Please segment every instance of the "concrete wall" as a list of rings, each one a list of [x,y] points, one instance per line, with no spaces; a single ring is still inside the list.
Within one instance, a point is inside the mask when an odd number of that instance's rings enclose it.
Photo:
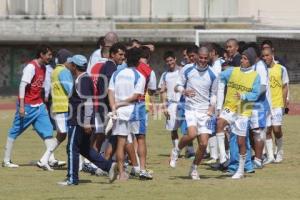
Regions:
[[[34,57],[34,49],[36,45],[32,43],[26,45],[22,44],[8,45],[0,45],[0,93],[5,94],[15,94],[17,90],[21,76],[24,65]],[[287,67],[291,82],[295,82],[300,83],[300,54],[298,50],[300,47],[300,41],[276,39],[272,39],[275,48],[276,54],[287,61]],[[160,75],[166,70],[163,58],[164,51],[171,50],[175,51],[177,57],[178,65],[182,58],[182,50],[186,47],[193,43],[157,43],[155,51],[151,57],[151,65],[154,69],[158,78],[160,78]],[[79,53],[85,55],[89,57],[90,53],[96,48],[94,43],[88,42],[90,43],[77,43],[73,44],[67,43],[64,44],[52,43],[53,48],[57,50],[61,48],[66,48],[70,50],[75,53]],[[260,38],[257,42],[261,42],[265,38]]]

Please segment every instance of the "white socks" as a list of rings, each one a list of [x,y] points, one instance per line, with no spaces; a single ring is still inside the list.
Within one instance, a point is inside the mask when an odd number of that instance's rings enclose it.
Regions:
[[[197,170],[197,168],[198,166],[194,164],[192,164],[191,169],[193,170]]]
[[[46,150],[41,159],[40,160],[41,163],[44,164],[48,164],[49,160],[51,156],[51,155],[56,148],[57,148],[58,144],[58,142],[56,138],[49,138],[44,140],[46,148]],[[54,158],[54,155],[53,156]]]
[[[266,146],[266,150],[267,156],[269,160],[274,160],[274,156],[273,145],[273,140],[271,139],[267,139],[265,144]]]
[[[15,140],[16,139],[13,139],[9,137],[8,136],[7,141],[5,148],[4,159],[4,163],[9,162],[10,162],[11,158],[11,154],[13,146],[13,144]]]
[[[237,173],[244,174],[244,170],[246,158],[246,155],[240,155],[239,158],[239,166],[237,172]]]
[[[225,163],[227,159],[225,148],[225,136],[224,132],[219,132],[221,133],[217,133],[216,136],[217,140],[218,148],[220,155],[220,164],[221,164]]]
[[[177,139],[173,140],[172,139],[173,148],[178,149],[178,146],[179,140]]]
[[[218,152],[217,137],[215,136],[211,137],[210,136],[208,143],[209,143],[208,147],[209,145],[210,153],[210,157],[213,159],[217,160],[218,158]]]

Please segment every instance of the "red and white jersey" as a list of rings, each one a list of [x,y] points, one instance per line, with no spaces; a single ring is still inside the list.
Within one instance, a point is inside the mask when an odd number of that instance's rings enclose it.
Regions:
[[[156,90],[157,88],[156,77],[154,72],[150,66],[144,63],[140,62],[140,63],[136,69],[143,75],[146,81],[145,89],[144,91],[144,95],[140,97],[139,98],[140,101],[144,101],[145,99],[145,95],[148,89],[152,90]]]
[[[24,103],[26,104],[35,105],[41,104],[43,103],[42,94],[43,85],[45,80],[46,67],[44,65],[40,66],[35,59],[28,64],[26,66],[23,71],[22,81],[28,83],[28,84],[25,89]]]

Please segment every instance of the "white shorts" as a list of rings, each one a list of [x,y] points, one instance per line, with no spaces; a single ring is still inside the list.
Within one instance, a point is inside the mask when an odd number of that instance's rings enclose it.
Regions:
[[[104,134],[105,130],[105,128],[104,124],[101,119],[99,115],[98,117],[96,114],[95,119],[95,134],[102,134],[100,133]]]
[[[112,132],[113,135],[122,136],[128,136],[135,131],[134,130],[133,122],[129,121],[121,120],[117,119],[114,123],[113,125]]]
[[[230,125],[231,131],[235,134],[239,136],[244,136],[244,138],[247,134],[249,122],[249,117],[239,115],[236,113],[229,111],[231,110],[225,109],[221,111],[220,118],[222,118],[226,120]]]
[[[198,131],[197,130],[197,135],[204,134],[212,134],[212,130],[210,129],[209,128],[209,124],[211,119],[210,115],[209,117],[206,113],[200,113],[196,111],[185,110],[185,118],[187,123],[187,127],[195,126],[196,127]]]
[[[255,109],[252,111],[252,114],[250,118],[250,128],[253,129],[259,128],[263,128],[267,127],[267,120],[268,114],[269,112],[264,111],[266,110],[261,110]]]
[[[178,104],[176,103],[171,103],[169,104],[167,109],[170,116],[171,117],[167,120],[166,121],[166,129],[169,131],[173,131],[178,129],[179,127],[180,121],[178,119],[177,114],[177,110]]]
[[[271,115],[269,117],[267,121],[268,126],[280,126],[282,125],[283,117],[283,112],[282,108],[273,108],[271,111]]]
[[[67,133],[68,131],[68,127],[67,123],[68,117],[68,113],[53,113],[53,119],[54,119],[57,131],[61,133]]]

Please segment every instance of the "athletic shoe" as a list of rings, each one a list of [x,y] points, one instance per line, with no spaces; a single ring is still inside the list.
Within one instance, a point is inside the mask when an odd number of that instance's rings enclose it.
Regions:
[[[8,162],[2,162],[2,167],[13,168],[17,168],[20,166],[16,164],[15,164],[10,161]]]
[[[116,162],[113,162],[110,169],[108,174],[109,178],[109,182],[111,183],[115,181],[117,177],[118,173],[118,169],[117,164]]]
[[[263,167],[263,166],[262,162],[260,162],[254,159],[252,162],[254,169],[262,169]]]
[[[215,159],[211,159],[209,160],[204,162],[204,164],[209,165],[217,163],[217,160]]]
[[[153,176],[146,170],[141,170],[139,176],[140,180],[152,180],[153,178]]]
[[[49,161],[49,163],[48,163],[50,167],[54,168],[58,168],[62,167],[66,165],[66,162],[65,161],[53,160],[54,161]]]
[[[108,174],[108,173],[99,168],[98,167],[94,173],[96,176],[107,176]]]
[[[274,163],[281,163],[283,160],[282,152],[278,152],[276,156],[276,160],[275,158]]]
[[[74,183],[67,180],[68,181],[57,182],[58,185],[63,186],[71,186],[78,185],[78,183]]]
[[[244,178],[244,174],[239,172],[236,172],[232,177],[232,179],[240,179]]]
[[[82,169],[82,171],[87,173],[91,173],[92,175],[95,174],[95,173],[97,169],[98,168],[94,168],[91,164],[92,163],[84,163]]]
[[[263,165],[267,165],[272,163],[276,160],[274,158],[270,158],[270,160],[268,157],[267,159],[263,161]]]
[[[47,171],[54,171],[49,165],[48,163],[44,164],[40,161],[39,160],[36,164],[38,167]]]
[[[173,147],[171,154],[170,164],[169,162],[170,166],[170,167],[175,168],[176,166],[176,162],[178,159],[178,155],[179,155],[178,151],[174,148]]]
[[[195,169],[191,169],[189,173],[189,177],[193,180],[200,180],[200,177],[198,171]]]
[[[140,173],[140,171],[136,171],[134,167],[132,167],[130,172],[130,176],[135,177],[139,177]]]

